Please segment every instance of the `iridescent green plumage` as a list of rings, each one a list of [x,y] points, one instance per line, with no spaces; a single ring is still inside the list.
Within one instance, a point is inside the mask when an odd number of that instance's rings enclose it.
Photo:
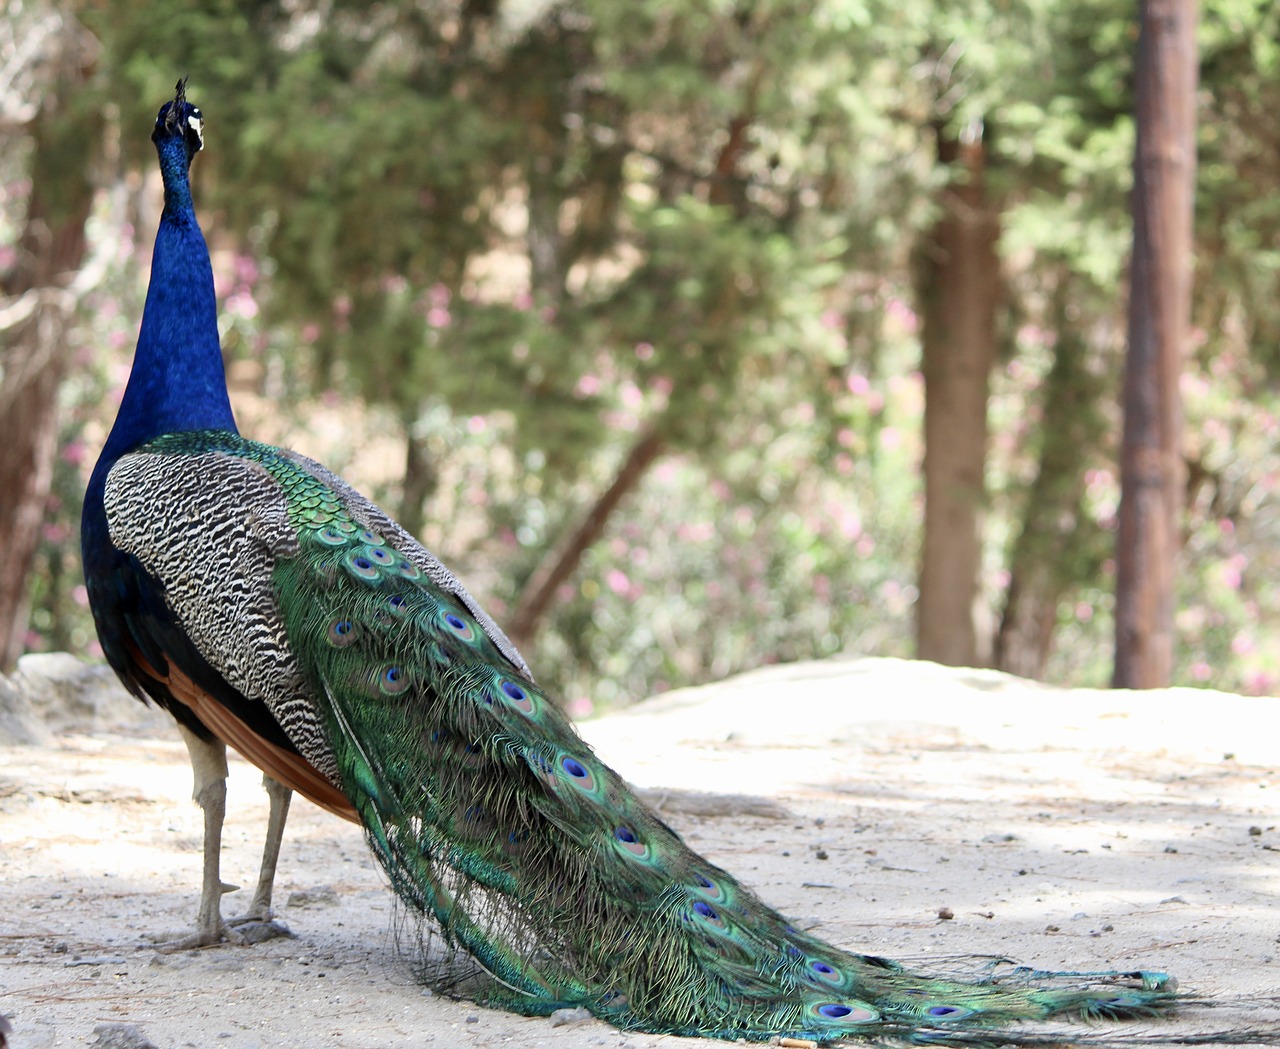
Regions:
[[[398,896],[415,912],[433,921],[493,977],[487,1001],[533,1015],[580,1004],[619,1026],[729,1038],[783,1035],[828,1039],[877,1032],[946,1038],[947,1032],[1057,1014],[1116,1015],[1152,1010],[1172,999],[1161,974],[1128,974],[1136,989],[1097,986],[1045,989],[928,980],[884,959],[843,952],[800,931],[719,869],[689,849],[579,738],[561,711],[504,652],[467,602],[429,577],[410,539],[375,524],[370,506],[308,461],[228,434],[163,437],[147,449],[160,457],[200,452],[234,457],[271,477],[293,537],[270,571],[274,604],[334,761],[340,788],[354,806]]]

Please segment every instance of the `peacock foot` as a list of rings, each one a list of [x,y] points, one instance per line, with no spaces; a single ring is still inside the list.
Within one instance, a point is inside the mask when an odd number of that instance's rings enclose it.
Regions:
[[[163,954],[180,952],[224,945],[241,946],[248,946],[252,941],[228,924],[219,920],[216,924],[207,926],[199,925],[189,933],[169,933],[151,934],[147,937],[157,945],[157,951]]]

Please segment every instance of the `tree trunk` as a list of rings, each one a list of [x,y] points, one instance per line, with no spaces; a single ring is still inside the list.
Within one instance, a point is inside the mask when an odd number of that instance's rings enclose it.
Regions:
[[[1172,677],[1175,563],[1180,544],[1178,525],[1184,481],[1180,447],[1181,407],[1178,387],[1189,322],[1192,263],[1192,216],[1195,170],[1196,0],[1142,0],[1136,62],[1136,141],[1133,197],[1134,236],[1130,276],[1129,339],[1124,386],[1124,426],[1121,460],[1121,499],[1117,539],[1116,647],[1113,683],[1116,687],[1149,688],[1168,685]]]
[[[1095,573],[1097,557],[1092,550],[1101,533],[1090,526],[1083,509],[1083,475],[1088,461],[1087,450],[1097,448],[1106,425],[1097,407],[1102,391],[1101,377],[1089,367],[1088,346],[1066,314],[1072,295],[1072,282],[1064,277],[1055,294],[1054,322],[1057,334],[1054,362],[1046,381],[1038,473],[1028,492],[1022,527],[1010,557],[1010,582],[994,647],[994,663],[999,669],[1024,677],[1042,679],[1050,655],[1060,601],[1067,591]]]
[[[414,435],[416,412],[410,412],[402,421],[406,439],[406,455],[398,522],[412,535],[421,540],[425,523],[425,502],[435,492],[440,479],[431,456],[427,440]]]
[[[984,475],[987,439],[987,403],[1001,285],[998,254],[999,217],[989,198],[984,176],[985,156],[981,136],[960,143],[939,133],[939,161],[954,166],[954,177],[941,196],[942,214],[920,252],[919,293],[923,308],[922,344],[925,391],[925,522],[917,608],[917,657],[952,665],[974,665],[984,661],[975,616],[981,560],[981,527],[985,498]]]
[[[522,589],[506,631],[515,645],[522,650],[531,648],[542,618],[551,604],[558,587],[572,576],[586,551],[600,538],[611,516],[626,496],[637,487],[646,472],[664,450],[664,439],[656,430],[650,429],[633,445],[610,486],[599,498],[578,526],[560,546],[549,551]]]
[[[0,318],[6,341],[0,385],[0,577],[0,673],[10,670],[24,648],[29,613],[28,581],[51,488],[58,433],[57,395],[66,370],[64,334],[76,298],[69,288],[85,258],[85,226],[94,198],[89,176],[99,131],[68,109],[68,100],[90,73],[77,49],[78,36],[70,32],[58,57],[58,79],[45,96],[32,122],[31,191],[15,275],[3,290],[17,297]]]

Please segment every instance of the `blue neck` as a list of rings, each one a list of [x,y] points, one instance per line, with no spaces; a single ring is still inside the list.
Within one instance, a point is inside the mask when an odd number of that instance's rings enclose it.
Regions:
[[[195,215],[189,180],[189,161],[180,137],[157,142],[165,189],[165,206],[156,238],[149,287],[132,371],[115,424],[103,450],[101,463],[111,463],[133,448],[165,433],[207,429],[237,430],[228,396],[218,333],[214,287],[208,250]]]

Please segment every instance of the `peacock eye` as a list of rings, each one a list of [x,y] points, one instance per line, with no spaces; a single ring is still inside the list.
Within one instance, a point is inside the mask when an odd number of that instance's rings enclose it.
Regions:
[[[410,685],[412,681],[411,675],[402,668],[395,665],[391,665],[382,669],[378,676],[378,686],[383,693],[389,695],[397,695],[405,691]]]

